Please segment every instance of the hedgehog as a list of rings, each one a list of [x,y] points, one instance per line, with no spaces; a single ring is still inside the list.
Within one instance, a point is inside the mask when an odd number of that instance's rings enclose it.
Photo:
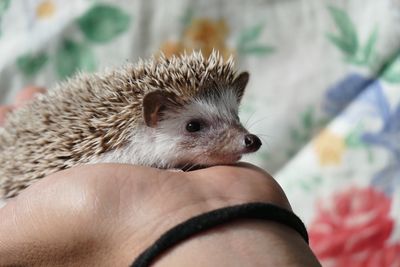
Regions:
[[[225,60],[215,50],[208,58],[197,52],[167,58],[162,55],[145,61],[140,59],[137,64],[127,64],[122,67],[91,74],[81,73],[59,84],[53,89],[11,114],[0,132],[0,198],[6,199],[16,196],[21,191],[39,179],[58,171],[83,164],[104,163],[126,163],[166,169],[175,169],[188,170],[197,166],[204,167],[223,164],[233,164],[240,160],[243,154],[254,152],[260,148],[261,142],[257,136],[249,133],[241,123],[238,114],[239,105],[249,78],[249,72],[238,73],[234,68],[233,57]]]

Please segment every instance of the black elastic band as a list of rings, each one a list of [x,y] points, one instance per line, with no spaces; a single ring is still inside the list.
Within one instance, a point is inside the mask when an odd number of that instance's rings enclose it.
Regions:
[[[256,219],[274,221],[285,225],[297,231],[304,239],[308,244],[308,236],[307,231],[302,221],[292,212],[272,204],[263,203],[259,203],[250,203],[223,208],[215,210],[193,217],[169,230],[164,234],[152,245],[136,258],[131,267],[146,267],[150,265],[155,258],[178,243],[193,236],[198,233],[231,221],[238,219]]]

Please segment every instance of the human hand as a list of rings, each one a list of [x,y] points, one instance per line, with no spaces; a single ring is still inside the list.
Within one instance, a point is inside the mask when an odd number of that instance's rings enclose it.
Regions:
[[[78,167],[56,173],[39,181],[24,191],[16,199],[11,199],[5,207],[0,210],[0,218],[5,218],[0,223],[0,265],[15,264],[34,266],[33,261],[38,265],[61,265],[68,259],[74,264],[88,265],[95,260],[107,266],[107,262],[111,265],[115,263],[126,265],[164,232],[177,224],[195,215],[218,208],[246,202],[268,202],[289,208],[287,200],[279,187],[271,177],[257,168],[248,165],[233,167],[215,167],[188,173],[167,171],[143,167],[119,164],[98,164]]]
[[[102,164],[81,166],[53,174],[39,181],[8,202],[0,211],[0,265],[45,266],[65,265],[88,266],[96,265],[109,266],[127,266],[144,250],[166,231],[181,222],[196,215],[219,208],[249,202],[269,202],[290,210],[289,203],[280,187],[270,175],[255,166],[243,163],[236,166],[221,166],[189,172],[174,172],[144,167],[121,164]],[[212,230],[198,238],[185,242],[160,259],[156,264],[160,266],[210,266],[214,266],[230,265],[232,259],[241,266],[247,262],[250,266],[249,257],[254,261],[276,264],[271,257],[281,260],[295,249],[309,263],[313,261],[312,255],[307,246],[298,234],[285,226],[263,222],[246,221],[231,224]],[[266,251],[270,251],[269,259],[265,259]],[[243,246],[247,252],[243,256]],[[206,255],[214,255],[212,259]],[[204,257],[212,262],[204,261]]]

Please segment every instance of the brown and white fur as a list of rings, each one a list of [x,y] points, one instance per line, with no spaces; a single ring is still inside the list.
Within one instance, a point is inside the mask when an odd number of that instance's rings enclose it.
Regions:
[[[136,65],[129,65],[101,74],[81,74],[61,84],[57,88],[10,115],[4,127],[0,132],[0,197],[7,198],[15,196],[22,190],[37,180],[57,171],[82,164],[109,162],[136,164],[161,168],[190,168],[197,165],[206,166],[235,163],[243,154],[257,151],[262,142],[255,136],[251,134],[241,125],[238,115],[238,107],[249,77],[247,71],[237,75],[233,67],[233,60],[224,61],[216,51],[208,58],[204,58],[199,52],[168,59],[163,57],[140,62]]]

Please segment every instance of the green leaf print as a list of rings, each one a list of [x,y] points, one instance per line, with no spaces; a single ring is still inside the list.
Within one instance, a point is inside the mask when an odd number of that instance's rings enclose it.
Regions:
[[[182,24],[185,28],[189,26],[194,16],[194,12],[193,8],[189,7],[190,8],[187,8],[184,14],[181,18],[181,22]]]
[[[291,157],[306,143],[309,142],[316,133],[328,123],[327,118],[319,118],[316,114],[315,108],[313,106],[309,106],[299,115],[299,119],[300,125],[295,127],[291,127],[289,130],[290,139],[293,141],[290,147],[286,152],[287,155]]]
[[[327,37],[336,47],[337,47],[345,53],[349,55],[353,55],[354,52],[355,54],[354,48],[345,40],[344,40],[340,37],[335,36],[329,33],[328,32]]]
[[[373,32],[370,35],[364,47],[359,47],[358,51],[355,54],[348,57],[346,59],[347,62],[357,65],[363,65],[368,66],[372,68],[374,67],[372,63],[375,63],[372,61],[376,60],[375,49],[375,45],[377,40],[378,32],[376,27]]]
[[[392,83],[400,83],[400,50],[395,60],[393,60],[383,73],[382,78],[386,81]]]
[[[337,27],[340,35],[338,36],[328,33],[329,40],[345,53],[349,55],[353,55],[357,52],[358,46],[358,39],[356,31],[354,25],[346,12],[336,7],[330,6],[328,8],[331,15],[334,20]]]
[[[55,58],[56,67],[58,75],[62,78],[64,78],[73,74],[78,70],[94,71],[95,67],[95,61],[93,53],[91,49],[86,44],[82,43],[78,43],[71,40],[65,40],[60,48],[56,53]]]
[[[264,27],[262,24],[258,24],[242,32],[242,33],[239,38],[239,46],[250,42],[256,41],[257,39],[260,35],[261,34]]]
[[[357,125],[356,124],[355,128],[350,131],[345,138],[345,144],[347,148],[354,149],[364,149],[367,155],[368,161],[370,163],[374,162],[374,157],[370,147],[364,143],[361,137],[365,130],[364,129],[363,125],[361,123]]]
[[[374,53],[375,45],[377,40],[378,32],[376,26],[374,30],[372,33],[371,33],[363,50],[364,59],[367,64],[371,62],[374,56],[373,53]]]
[[[253,45],[255,46],[243,47],[241,50],[241,52],[248,54],[263,54],[270,53],[274,51],[274,48],[270,46],[258,45]]]
[[[103,4],[98,4],[85,13],[82,17],[78,19],[78,24],[87,39],[93,42],[100,43],[104,43],[109,41],[127,30],[129,26],[130,20],[130,16],[119,8],[114,6]]]
[[[337,7],[329,6],[328,9],[330,14],[333,19],[338,30],[338,34],[327,33],[327,37],[331,43],[332,43],[345,54],[345,61],[351,64],[359,66],[364,66],[370,68],[374,73],[377,67],[376,64],[381,64],[377,60],[378,56],[375,50],[377,39],[378,41],[378,28],[376,25],[373,30],[369,35],[364,45],[359,42],[358,36],[355,27],[348,14],[343,10]]]
[[[8,8],[10,4],[11,0],[0,0],[0,18]]]
[[[263,31],[264,25],[260,24],[258,24],[254,26],[244,30],[240,35],[238,41],[238,46],[237,50],[241,53],[246,54],[265,54],[270,53],[274,51],[274,49],[272,46],[261,44],[257,41],[261,35],[262,31]]]
[[[315,189],[316,187],[320,186],[323,180],[321,176],[317,175],[307,179],[299,180],[299,185],[303,190],[308,192]]]
[[[40,53],[36,55],[27,54],[22,56],[17,59],[16,64],[18,68],[24,75],[29,76],[33,76],[39,72],[44,66],[48,60],[48,56],[44,53]]]
[[[364,143],[362,141],[360,137],[360,131],[357,129],[348,134],[345,139],[345,143],[347,147],[351,148],[355,148],[364,147]]]
[[[302,123],[305,129],[309,129],[313,127],[314,123],[314,111],[313,107],[309,107],[301,116]]]

